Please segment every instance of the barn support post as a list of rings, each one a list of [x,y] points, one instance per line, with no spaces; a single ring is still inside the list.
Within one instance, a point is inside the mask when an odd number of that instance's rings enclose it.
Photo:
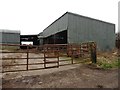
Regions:
[[[96,44],[97,43],[94,42],[90,43],[90,47],[91,59],[92,63],[96,63],[97,61],[96,48]]]
[[[54,44],[56,44],[56,37],[54,33],[54,42],[53,40]]]

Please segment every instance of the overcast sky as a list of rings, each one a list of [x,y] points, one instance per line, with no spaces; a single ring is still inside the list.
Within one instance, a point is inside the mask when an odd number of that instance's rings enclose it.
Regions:
[[[118,21],[118,30],[120,33],[120,2],[119,0],[118,9],[118,18],[119,16]]]
[[[97,19],[105,21],[116,24],[116,32],[118,29],[118,1],[120,0],[0,0],[0,29],[21,30],[21,34],[37,34],[41,32],[50,24],[66,12],[68,11],[71,12]]]

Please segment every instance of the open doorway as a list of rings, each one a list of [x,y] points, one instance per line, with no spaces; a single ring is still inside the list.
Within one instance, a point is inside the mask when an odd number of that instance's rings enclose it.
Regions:
[[[38,35],[20,35],[20,44],[24,43],[25,44],[40,45],[39,44],[39,42]]]
[[[44,44],[67,44],[67,30],[60,32],[50,36],[43,39]]]

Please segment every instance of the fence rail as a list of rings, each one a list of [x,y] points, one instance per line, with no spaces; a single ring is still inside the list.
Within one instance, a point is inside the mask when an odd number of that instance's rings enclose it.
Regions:
[[[21,71],[36,70],[50,68],[57,67],[70,64],[76,64],[76,62],[74,62],[74,58],[86,57],[85,54],[89,56],[93,63],[96,63],[96,43],[94,42],[86,42],[88,43],[84,43],[77,45],[79,44],[48,44],[39,46],[27,45],[22,45],[4,44],[0,44],[0,46],[4,46],[4,48],[0,53],[2,53],[2,61],[3,63],[2,68],[3,66],[2,72],[14,72]],[[14,49],[6,50],[5,47],[12,47],[10,46],[14,47],[14,46],[18,47],[17,49],[13,50]],[[28,48],[25,49],[19,49],[24,46]],[[31,66],[34,65],[36,66]],[[36,68],[33,68],[34,67]]]

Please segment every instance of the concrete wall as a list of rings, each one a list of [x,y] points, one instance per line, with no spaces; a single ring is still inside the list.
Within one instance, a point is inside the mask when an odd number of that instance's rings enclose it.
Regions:
[[[20,44],[20,31],[15,31],[11,30],[13,31],[9,30],[0,30],[0,36],[2,33],[2,37],[0,37],[0,43],[7,44]]]
[[[97,42],[98,48],[98,49],[103,50],[110,50],[114,48],[115,46],[115,25],[110,23],[103,22],[98,20],[93,19],[78,15],[70,13],[68,15],[68,43],[78,43],[90,41],[94,41]]]

